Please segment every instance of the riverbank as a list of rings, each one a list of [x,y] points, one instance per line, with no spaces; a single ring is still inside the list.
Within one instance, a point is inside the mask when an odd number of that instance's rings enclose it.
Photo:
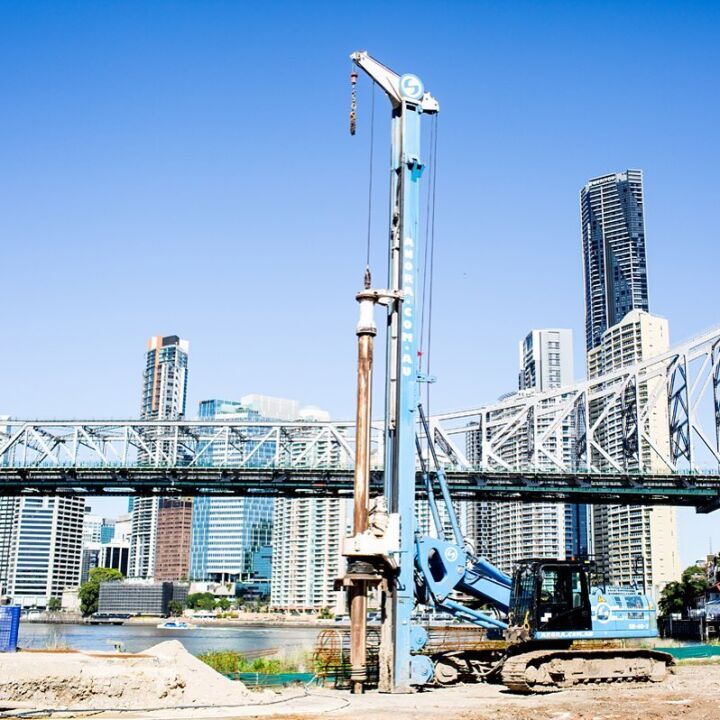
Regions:
[[[127,652],[134,653],[141,652],[166,639],[177,639],[192,655],[220,651],[266,651],[270,654],[275,653],[297,654],[312,651],[318,634],[322,628],[318,627],[267,626],[234,624],[206,624],[190,630],[157,629],[157,618],[154,623],[131,623],[119,626],[76,624],[46,624],[21,622],[18,643],[20,648],[40,650],[47,649],[67,649],[96,652],[105,651],[118,647]]]
[[[330,627],[349,627],[349,621],[343,622],[337,622],[331,619],[305,618],[298,616],[289,616],[281,614],[255,613],[244,613],[234,617],[225,617],[209,618],[186,615],[178,619],[203,627],[252,627],[275,628],[281,627],[294,628],[315,628],[322,629]],[[97,624],[102,625],[112,625],[112,622],[98,622],[74,613],[41,613],[30,617],[22,616],[21,623],[34,624],[85,625]],[[122,625],[156,626],[166,619],[158,616],[135,616],[122,620]]]

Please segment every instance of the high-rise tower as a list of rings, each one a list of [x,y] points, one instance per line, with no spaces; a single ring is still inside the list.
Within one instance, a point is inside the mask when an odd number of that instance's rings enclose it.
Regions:
[[[595,178],[589,181],[580,192],[586,315],[586,347],[589,351],[601,343],[603,334],[608,328],[618,323],[633,309],[648,311],[648,288],[643,203],[643,178],[641,170],[629,170]]]
[[[533,389],[541,392],[573,383],[573,348],[572,331],[568,329],[536,329],[530,331],[525,338],[519,344],[519,354],[520,368],[518,385],[520,390],[527,389]]]
[[[183,340],[173,334],[172,336],[154,336],[149,339],[146,355],[146,367],[143,375],[144,379],[141,412],[141,418],[145,420],[171,420],[184,418],[186,407],[187,373],[189,344],[187,340]]]
[[[648,291],[642,171],[628,170],[591,179],[580,192],[586,314],[587,377],[596,377],[666,351],[669,345],[667,321],[648,314]],[[628,583],[640,576],[656,596],[668,581],[676,579],[679,572],[675,509],[643,506],[595,506],[592,513],[593,553],[600,569],[608,573],[611,582]],[[591,403],[589,421],[597,423],[596,435],[604,437],[608,455],[591,456],[592,465],[604,469],[610,458],[615,466],[637,470],[637,458],[628,457],[622,441],[622,406],[617,406],[604,413]],[[669,420],[655,412],[647,421],[647,432],[656,448],[669,444]],[[638,414],[653,390],[649,381],[638,388]],[[647,446],[641,450],[644,467],[652,467],[653,457]]]
[[[184,418],[186,407],[187,374],[189,343],[175,335],[150,337],[147,348],[140,416],[144,420],[177,420]],[[154,576],[159,506],[159,498],[135,498],[132,509],[131,545],[129,575],[133,577],[145,578]],[[189,519],[186,536],[190,536]],[[140,457],[140,462],[149,462],[146,458]]]
[[[193,510],[190,578],[194,580],[208,580],[221,582],[244,579],[248,577],[269,577],[269,569],[256,565],[262,549],[264,557],[269,557],[271,550],[273,499],[261,497],[206,497],[195,497]],[[256,467],[262,467],[272,463],[275,455],[275,443],[267,442],[254,444],[249,441],[254,435],[260,438],[266,435],[268,429],[259,427],[255,430],[245,430],[248,440],[242,449],[229,445],[221,447],[210,447],[201,459],[201,464],[216,465],[230,465],[244,461]],[[252,410],[237,401],[213,399],[200,402],[199,417],[204,420],[222,420],[229,423],[245,421],[261,421],[266,419],[256,410]],[[248,461],[246,454],[253,452],[252,460]]]

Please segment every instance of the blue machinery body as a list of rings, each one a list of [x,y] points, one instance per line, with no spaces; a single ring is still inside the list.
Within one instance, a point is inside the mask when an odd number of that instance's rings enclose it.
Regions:
[[[487,561],[476,556],[467,548],[419,400],[418,384],[422,381],[418,364],[419,334],[416,319],[416,301],[421,253],[419,233],[420,187],[424,167],[420,155],[420,126],[422,115],[439,112],[438,102],[424,90],[422,82],[414,75],[399,76],[364,52],[353,53],[351,60],[385,91],[392,104],[391,201],[388,290],[377,291],[387,299],[388,318],[386,367],[384,489],[388,512],[396,517],[400,527],[396,546],[389,551],[396,573],[386,589],[381,640],[380,688],[390,692],[404,692],[433,679],[432,661],[420,653],[426,636],[422,628],[411,624],[416,597],[460,618],[490,630],[519,632],[523,640],[564,641],[609,638],[652,637],[657,636],[654,603],[632,588],[590,588],[587,572],[551,561],[526,562],[511,578]],[[424,474],[430,513],[435,531],[434,537],[417,536],[415,525],[415,483],[417,455]],[[448,527],[444,525],[433,484],[417,435],[418,420],[423,424]],[[564,584],[567,603],[553,605],[551,579]],[[456,593],[499,611],[496,615],[468,605],[456,599]],[[572,622],[562,620],[572,615]]]

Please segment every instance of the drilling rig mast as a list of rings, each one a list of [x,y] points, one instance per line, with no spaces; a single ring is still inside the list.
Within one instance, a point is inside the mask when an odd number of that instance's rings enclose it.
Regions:
[[[398,75],[363,51],[351,54],[351,60],[387,94],[392,107],[391,136],[391,199],[387,290],[372,290],[368,287],[357,296],[361,304],[361,322],[358,329],[361,350],[368,341],[368,303],[387,304],[387,347],[385,388],[384,495],[393,528],[399,526],[399,537],[386,556],[394,570],[384,584],[380,660],[380,689],[387,692],[409,692],[415,680],[432,672],[422,656],[418,658],[411,656],[411,616],[414,606],[414,582],[416,435],[419,371],[418,283],[421,254],[419,231],[420,203],[420,184],[424,168],[420,155],[420,130],[422,115],[438,113],[439,104],[424,88],[419,78],[413,74]],[[364,637],[366,603],[357,598],[366,591],[361,566],[355,576],[359,579],[350,591],[353,640],[357,662],[353,662],[357,684],[362,682],[362,658],[358,645]],[[366,508],[357,508],[357,502],[367,503],[367,470],[356,471],[355,553],[353,562],[363,561],[361,534],[368,531]],[[367,458],[358,453],[358,468],[368,468]],[[352,604],[357,608],[353,618]]]

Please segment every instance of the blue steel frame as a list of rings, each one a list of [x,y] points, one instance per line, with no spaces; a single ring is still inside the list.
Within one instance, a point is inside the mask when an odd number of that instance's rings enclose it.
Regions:
[[[399,514],[400,524],[399,570],[395,590],[391,597],[393,648],[392,690],[401,692],[409,688],[411,681],[411,616],[414,606],[415,504],[415,464],[416,411],[419,397],[418,386],[418,335],[416,327],[416,291],[419,274],[419,244],[420,180],[423,168],[420,158],[420,123],[422,111],[418,103],[403,99],[401,105],[393,110],[392,125],[391,215],[390,226],[389,289],[403,292],[402,301],[396,301],[389,307],[387,353],[385,475],[385,492],[390,512]]]

